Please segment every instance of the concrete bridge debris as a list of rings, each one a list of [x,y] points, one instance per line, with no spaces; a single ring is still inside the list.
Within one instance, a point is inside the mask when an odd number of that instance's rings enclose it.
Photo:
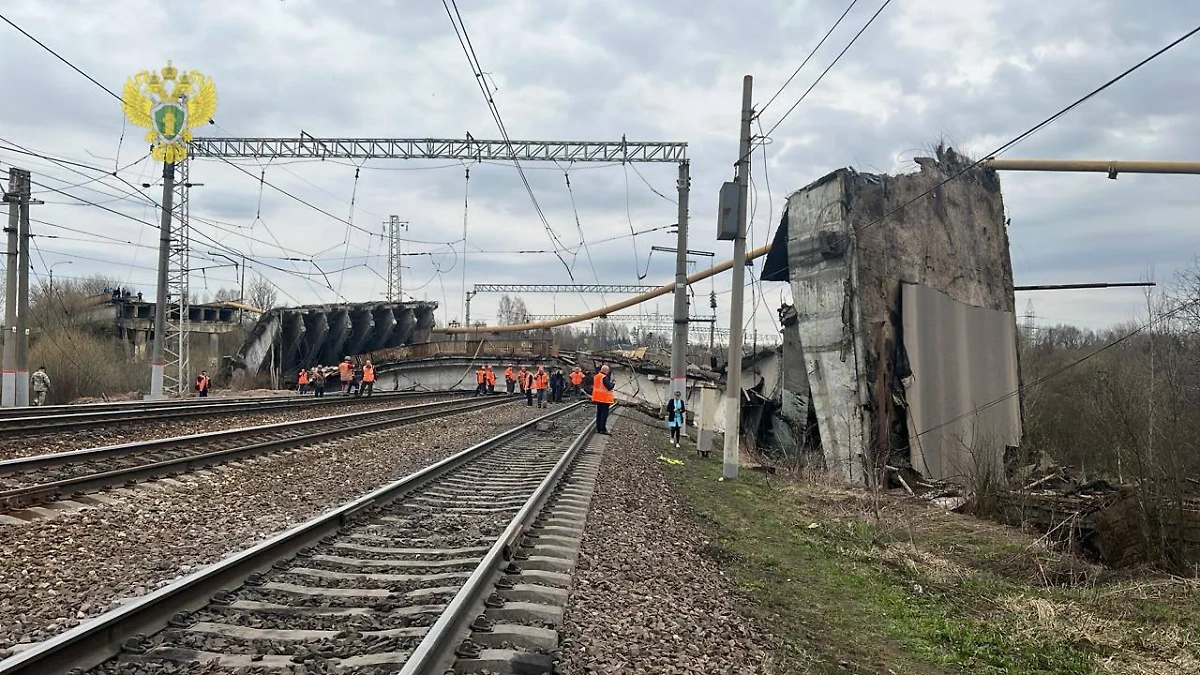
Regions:
[[[840,168],[792,194],[760,278],[791,283],[795,308],[784,312],[784,355],[780,417],[804,456],[833,475],[859,485],[885,480],[884,466],[909,468],[930,479],[962,479],[984,472],[1001,472],[1006,450],[1020,445],[1022,419],[1017,366],[1013,279],[999,178],[992,168],[967,168],[971,162],[949,148],[938,148],[937,158],[921,158],[918,173],[890,177]]]
[[[234,370],[242,377],[251,377],[266,370],[282,375],[284,381],[293,381],[298,370],[320,364],[332,366],[348,355],[362,354],[419,342],[427,342],[434,322],[435,302],[376,302],[330,305],[316,305],[273,309],[263,314],[250,332],[234,360]]]

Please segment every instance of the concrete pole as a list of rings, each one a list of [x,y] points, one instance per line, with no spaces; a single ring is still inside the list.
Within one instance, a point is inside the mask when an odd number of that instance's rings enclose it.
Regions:
[[[676,264],[673,329],[670,371],[670,387],[667,393],[667,399],[673,398],[675,392],[680,392],[686,401],[687,396],[686,381],[687,365],[688,323],[687,275],[688,205],[690,186],[689,163],[685,161],[679,164]]]
[[[730,309],[730,330],[726,379],[725,424],[723,474],[724,479],[733,479],[738,476],[739,460],[741,385],[742,335],[748,194],[751,146],[752,97],[753,77],[748,75],[743,79],[743,93],[737,178],[739,199],[737,222],[738,226],[733,252]]]
[[[28,333],[29,325],[29,302],[30,232],[29,213],[31,184],[27,174],[23,179],[20,192],[19,229],[19,244],[17,268],[18,280],[17,297],[15,383],[16,381],[16,407],[25,407],[29,405]]]
[[[165,365],[164,350],[168,305],[167,298],[169,259],[170,255],[175,168],[173,163],[164,163],[162,209],[160,228],[160,240],[159,263],[157,277],[156,300],[154,323],[154,336],[152,350],[152,372],[150,394],[145,398],[149,400],[158,400],[163,398],[163,385]]]
[[[22,191],[22,169],[11,168],[9,174],[9,188],[4,200],[9,203],[9,220],[5,231],[7,235],[6,264],[6,298],[4,328],[2,379],[0,386],[0,407],[14,407],[16,403],[16,330],[17,298],[18,279],[17,274],[19,214]]]

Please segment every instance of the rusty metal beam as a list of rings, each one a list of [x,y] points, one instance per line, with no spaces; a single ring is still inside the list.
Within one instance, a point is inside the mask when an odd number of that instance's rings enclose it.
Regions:
[[[1105,173],[1114,180],[1119,173],[1182,174],[1200,174],[1200,162],[1196,161],[1113,160],[1073,160],[1000,158],[990,157],[981,161],[980,165],[1000,171],[1071,172],[1086,172]]]

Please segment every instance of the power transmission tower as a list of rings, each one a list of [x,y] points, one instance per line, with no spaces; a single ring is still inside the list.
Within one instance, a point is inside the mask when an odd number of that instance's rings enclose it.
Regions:
[[[400,229],[408,230],[408,221],[400,221],[398,215],[390,215],[387,224],[388,250],[388,267],[386,299],[390,302],[399,302],[403,301],[402,282],[402,242],[400,236]]]
[[[187,392],[191,377],[190,366],[189,314],[190,294],[190,253],[189,189],[194,185],[189,182],[189,162],[182,161],[175,164],[174,197],[170,215],[177,232],[170,244],[168,290],[169,297],[166,315],[164,389],[169,392],[182,395]]]

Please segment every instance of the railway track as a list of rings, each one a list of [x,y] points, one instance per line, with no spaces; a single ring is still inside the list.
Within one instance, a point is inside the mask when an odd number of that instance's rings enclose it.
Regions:
[[[0,662],[0,675],[186,672],[202,663],[205,673],[290,672],[340,672],[426,674],[453,672],[550,672],[569,583],[600,458],[599,448],[589,445],[595,428],[587,408],[576,403],[510,430],[269,539]]]
[[[472,411],[512,402],[517,399],[506,397],[489,397],[485,399],[456,400],[347,413],[331,416],[100,447],[0,461],[0,510],[12,510],[55,500],[64,495],[80,496],[88,492],[161,476],[182,473],[248,456],[340,438],[345,436]]]
[[[245,413],[272,412],[315,406],[346,406],[368,400],[374,401],[403,400],[440,395],[467,395],[469,391],[444,391],[414,392],[380,392],[367,399],[332,394],[319,399],[311,396],[242,398],[230,400],[212,399],[198,399],[193,401],[141,402],[134,404],[88,404],[76,406],[56,406],[52,408],[19,408],[6,410],[0,417],[0,433],[49,433],[117,424],[124,425],[141,421],[175,420]]]

